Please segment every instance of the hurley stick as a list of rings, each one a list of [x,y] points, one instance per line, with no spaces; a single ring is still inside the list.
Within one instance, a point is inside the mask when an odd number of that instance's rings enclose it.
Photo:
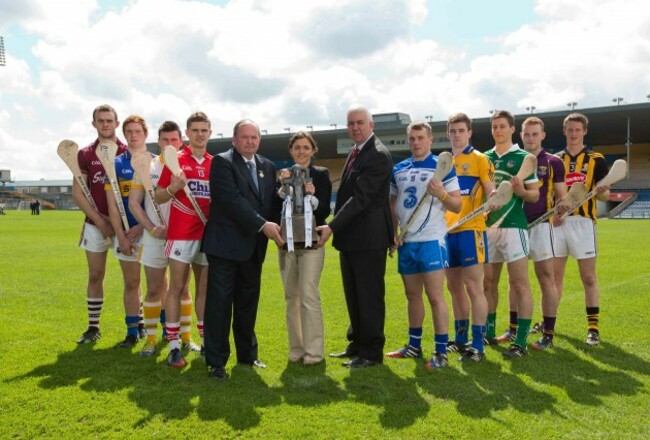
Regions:
[[[449,232],[481,214],[489,210],[490,206],[503,206],[509,202],[513,193],[512,186],[509,181],[503,181],[499,186],[495,193],[489,197],[487,201],[473,211],[464,216],[447,228],[447,232]]]
[[[178,175],[181,171],[178,159],[178,154],[176,149],[173,146],[169,145],[164,148],[163,153],[164,160],[165,164],[170,170],[173,174]],[[207,220],[191,191],[187,185],[184,185],[183,189],[194,209],[199,216],[204,225],[207,223]]]
[[[528,229],[529,229],[543,222],[556,213],[558,208],[562,205],[570,207],[577,204],[579,206],[586,196],[587,194],[587,190],[584,182],[576,182],[571,187],[565,196],[560,200],[549,210],[544,214],[532,222],[528,224]]]
[[[125,231],[129,231],[129,226],[125,208],[123,202],[117,179],[115,167],[115,156],[118,147],[115,142],[109,141],[101,141],[97,148],[97,155],[105,170],[106,175],[108,179],[113,193],[115,197],[118,210],[120,214]]]
[[[73,141],[67,139],[60,142],[57,149],[57,153],[59,156],[66,164],[72,173],[74,178],[80,186],[85,197],[93,208],[98,211],[98,210],[87,184],[86,179],[80,169],[78,162],[78,144]]]
[[[140,180],[144,189],[150,200],[154,208],[157,219],[160,226],[165,226],[165,225],[159,205],[155,201],[154,189],[150,174],[150,170],[152,158],[148,152],[138,152],[132,155],[131,164],[136,174]]]
[[[524,158],[520,167],[520,168],[514,177],[519,178],[522,182],[529,176],[535,172],[537,167],[537,157],[531,154],[527,154]],[[509,212],[509,210],[503,214],[491,227],[498,227],[503,221]],[[504,184],[502,182],[500,185]]]

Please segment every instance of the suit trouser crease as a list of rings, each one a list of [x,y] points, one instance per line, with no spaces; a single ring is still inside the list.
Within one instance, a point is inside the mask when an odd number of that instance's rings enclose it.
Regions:
[[[345,251],[340,252],[340,264],[347,306],[352,330],[350,348],[358,350],[358,357],[378,362],[383,361],[383,352],[385,341],[384,329],[385,313],[385,288],[384,279],[386,264],[386,250]]]

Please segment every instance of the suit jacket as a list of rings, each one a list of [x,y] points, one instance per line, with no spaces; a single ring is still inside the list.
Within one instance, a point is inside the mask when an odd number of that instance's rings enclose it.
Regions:
[[[213,157],[210,175],[210,186],[211,196],[209,220],[205,228],[202,244],[202,251],[208,255],[243,262],[255,257],[260,264],[264,261],[268,240],[263,233],[259,232],[267,220],[272,218],[273,201],[275,194],[276,171],[272,162],[260,155],[255,154],[259,188],[259,192],[256,188],[244,158],[234,148]]]
[[[388,150],[378,138],[373,134],[363,147],[354,162],[349,172],[343,175],[337,196],[334,218],[328,223],[334,233],[333,242],[334,247],[340,251],[351,251],[381,249],[386,249],[393,243],[393,229],[389,201],[390,178],[393,166],[392,159]]]
[[[318,207],[314,211],[314,216],[317,227],[318,226],[324,225],[327,218],[331,212],[330,202],[331,200],[332,184],[329,175],[329,171],[327,168],[318,166],[311,165],[309,166],[310,176],[315,189],[315,193],[314,195],[319,201]]]

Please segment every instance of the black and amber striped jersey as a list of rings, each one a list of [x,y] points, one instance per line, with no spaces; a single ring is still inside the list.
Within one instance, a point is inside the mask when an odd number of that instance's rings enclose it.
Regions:
[[[596,183],[605,177],[608,173],[608,167],[604,157],[601,153],[595,152],[585,147],[576,156],[572,156],[566,149],[556,155],[563,161],[566,173],[565,180],[568,190],[575,182],[584,182],[588,191],[592,190],[596,187]],[[595,197],[588,200],[570,215],[579,215],[591,219],[595,221],[597,217],[597,201]]]

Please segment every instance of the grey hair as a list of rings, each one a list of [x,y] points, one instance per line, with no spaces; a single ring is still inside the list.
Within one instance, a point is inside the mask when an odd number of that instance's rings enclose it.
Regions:
[[[355,113],[360,112],[365,114],[368,120],[368,121],[372,122],[373,120],[372,116],[368,109],[366,107],[362,106],[353,106],[348,109],[347,114],[348,118],[351,113]]]

